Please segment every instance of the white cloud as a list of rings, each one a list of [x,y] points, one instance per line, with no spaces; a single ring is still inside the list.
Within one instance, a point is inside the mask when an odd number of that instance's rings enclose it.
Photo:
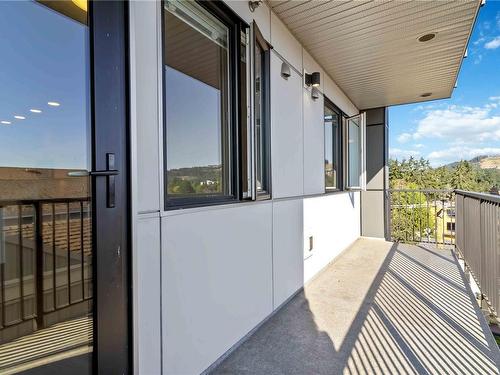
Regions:
[[[475,157],[485,155],[500,155],[500,148],[494,147],[475,147],[451,147],[446,149],[431,152],[427,157],[431,163],[431,164],[435,166],[457,161],[460,160],[469,160]]]
[[[495,108],[491,104],[480,107],[473,107],[452,105],[444,109],[431,110],[426,113],[424,118],[419,121],[416,132],[413,135],[413,139],[436,138],[447,140],[456,144],[466,144],[490,141],[496,141],[500,140],[500,116],[492,113]]]
[[[405,143],[409,141],[412,137],[413,136],[409,133],[403,133],[399,135],[397,139],[399,143]]]
[[[416,150],[411,150],[395,148],[390,148],[389,150],[389,154],[391,159],[407,159],[410,157],[418,157],[420,156],[420,152]]]
[[[424,144],[418,143],[420,144],[416,144],[412,147],[416,148],[420,148],[418,149],[423,148],[426,146]]]
[[[484,47],[487,49],[495,49],[499,47],[500,47],[500,36],[498,36],[496,37],[490,41],[484,44]]]
[[[477,45],[485,41],[485,38],[484,37],[480,37],[480,38],[474,41],[473,44],[473,45]]]

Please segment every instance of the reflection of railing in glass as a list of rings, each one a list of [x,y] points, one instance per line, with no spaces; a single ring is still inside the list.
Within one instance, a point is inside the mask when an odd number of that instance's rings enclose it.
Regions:
[[[69,319],[90,315],[92,308],[92,255],[91,232],[91,207],[89,198],[66,198],[62,199],[11,201],[0,201],[0,344],[51,325]]]

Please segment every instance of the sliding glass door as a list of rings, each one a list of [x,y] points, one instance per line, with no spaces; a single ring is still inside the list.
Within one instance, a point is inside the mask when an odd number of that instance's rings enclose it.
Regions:
[[[122,339],[113,339],[117,353],[125,352],[116,363],[116,369],[127,368],[127,262],[126,219],[125,150],[125,115],[120,119],[120,112],[126,113],[124,95],[110,96],[110,90],[124,91],[124,68],[121,79],[106,87],[96,84],[98,74],[104,75],[107,61],[114,58],[124,65],[124,56],[107,55],[97,48],[105,35],[95,27],[112,10],[97,5],[91,14],[87,0],[67,1],[24,1],[0,2],[0,48],[2,55],[0,62],[0,215],[0,373],[55,374],[90,374],[103,368],[107,363],[109,340],[101,338],[109,328]],[[116,324],[100,330],[106,314],[119,307]],[[111,148],[96,139],[99,134],[114,136],[118,143]],[[115,278],[115,289],[106,287],[105,267]],[[101,233],[108,225],[117,225],[118,231],[106,238]],[[105,96],[115,103],[97,104],[97,98]],[[117,119],[110,123],[103,120],[112,115]]]

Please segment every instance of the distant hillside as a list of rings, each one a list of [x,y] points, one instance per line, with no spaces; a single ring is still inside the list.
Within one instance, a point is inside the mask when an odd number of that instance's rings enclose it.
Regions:
[[[500,156],[492,156],[482,155],[484,156],[479,156],[469,160],[469,163],[481,169],[499,169],[500,171]],[[459,162],[454,162],[446,165],[444,166],[448,168],[453,168],[457,166]]]

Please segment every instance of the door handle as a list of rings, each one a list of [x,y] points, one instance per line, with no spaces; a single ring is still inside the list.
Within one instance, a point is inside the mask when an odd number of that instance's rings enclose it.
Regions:
[[[106,208],[114,208],[116,199],[115,192],[115,178],[119,173],[119,171],[115,169],[115,153],[106,153],[107,165],[107,170],[84,171],[86,170],[74,171],[70,171],[66,174],[70,177],[85,177],[89,176],[100,177],[106,177]]]
[[[78,177],[97,176],[95,177],[104,176],[115,176],[119,174],[119,170],[104,170],[88,171],[83,170],[79,171],[69,171],[66,176],[73,177]]]
[[[89,175],[98,177],[99,176],[115,176],[119,174],[119,172],[120,171],[112,169],[114,170],[102,170],[92,171],[88,172]]]

